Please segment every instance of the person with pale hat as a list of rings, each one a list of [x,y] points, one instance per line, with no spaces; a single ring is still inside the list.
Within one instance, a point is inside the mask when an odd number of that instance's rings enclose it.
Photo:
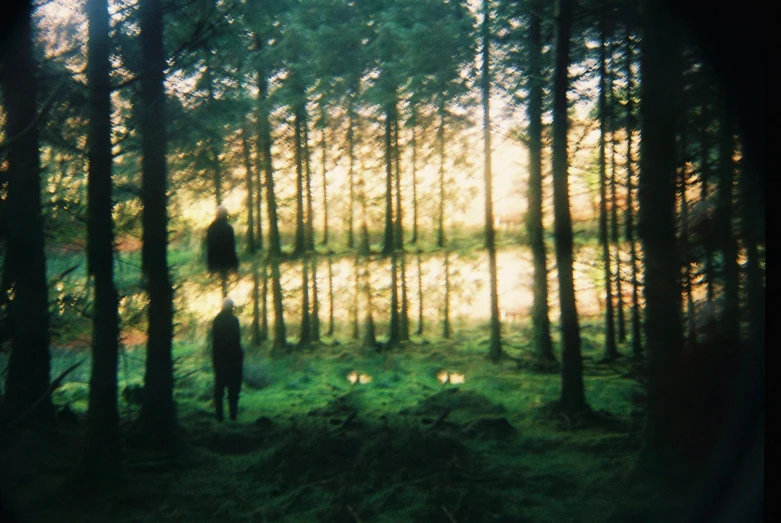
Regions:
[[[220,422],[224,420],[223,407],[224,390],[227,388],[230,419],[236,421],[238,412],[238,400],[242,382],[244,353],[241,343],[240,325],[238,319],[233,313],[234,304],[231,298],[227,297],[223,300],[221,312],[213,319],[211,331],[212,359],[214,372],[214,398],[217,418]]]

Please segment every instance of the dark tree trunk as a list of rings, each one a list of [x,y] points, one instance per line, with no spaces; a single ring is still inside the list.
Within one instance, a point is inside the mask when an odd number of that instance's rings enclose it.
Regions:
[[[316,253],[312,253],[311,256],[312,291],[312,312],[310,317],[311,333],[311,338],[313,342],[320,342],[320,337],[319,305],[318,293],[317,272],[318,263],[317,262]]]
[[[675,102],[678,94],[678,45],[677,36],[672,29],[675,24],[660,7],[648,2],[644,7],[641,103],[642,139],[641,144],[641,169],[639,178],[638,197],[640,206],[638,232],[643,245],[644,259],[645,328],[646,344],[650,359],[649,404],[646,449],[659,458],[675,445],[679,435],[671,427],[670,414],[681,400],[673,385],[672,375],[680,359],[683,343],[682,323],[680,313],[680,269],[677,256],[670,254],[676,252],[675,210],[676,188],[675,184],[676,174],[675,136],[676,128]]]
[[[600,195],[599,230],[599,241],[602,246],[605,284],[605,335],[604,360],[614,360],[618,355],[615,336],[615,327],[611,278],[612,278],[608,231],[606,176],[606,128],[608,124],[606,72],[607,61],[606,42],[606,29],[604,19],[601,23],[600,86],[599,102],[600,125],[599,152]],[[615,198],[612,203],[615,207]]]
[[[284,320],[284,310],[282,296],[280,268],[278,257],[270,257],[271,271],[272,294],[274,313],[274,333],[272,347],[272,351],[278,351],[287,349],[286,330]]]
[[[327,259],[328,261],[328,285],[329,283],[328,292],[328,311],[329,309],[328,318],[329,318],[327,336],[333,337],[335,331],[334,322],[334,301],[333,282],[332,259],[332,255],[330,252]]]
[[[733,127],[730,109],[724,101],[722,108],[722,119],[719,129],[719,153],[718,208],[716,220],[716,228],[718,232],[720,249],[722,253],[724,266],[724,304],[719,320],[722,340],[726,347],[735,348],[739,344],[740,338],[739,281],[739,274],[737,262],[737,245],[733,232],[733,187],[734,179],[733,154],[734,150]]]
[[[385,157],[386,179],[385,210],[385,225],[383,239],[382,256],[390,255],[394,248],[393,231],[392,197],[393,163],[392,136],[392,126],[393,118],[391,108],[386,110],[385,119]]]
[[[321,147],[322,155],[321,159],[322,179],[323,232],[322,245],[327,246],[329,239],[328,209],[327,188],[327,153],[326,130],[326,111],[323,107],[322,112],[322,132]]]
[[[375,333],[375,328],[373,318],[372,290],[371,285],[368,267],[368,259],[363,257],[360,263],[360,275],[363,300],[364,315],[361,333],[361,339],[362,347],[374,350],[378,349]]]
[[[416,335],[421,336],[424,331],[424,306],[423,297],[422,274],[420,250],[417,250],[417,276],[418,298],[418,326],[416,331]]]
[[[347,141],[348,151],[348,172],[349,194],[347,224],[347,247],[351,250],[354,246],[354,216],[355,212],[354,205],[355,200],[354,175],[354,164],[355,160],[354,147],[354,119],[352,95],[348,99],[347,115],[348,119]]]
[[[631,320],[631,329],[632,335],[631,340],[633,357],[638,360],[642,358],[641,325],[639,307],[639,289],[636,244],[634,234],[634,209],[633,196],[634,192],[633,181],[633,138],[632,134],[634,127],[632,91],[633,87],[632,68],[633,56],[631,34],[627,29],[626,38],[626,56],[625,69],[627,81],[627,103],[626,107],[627,115],[626,126],[627,138],[626,167],[627,171],[626,186],[626,238],[630,251],[630,263],[632,291]]]
[[[2,71],[5,89],[6,137],[10,138],[6,156],[8,180],[5,213],[15,218],[7,222],[7,251],[4,279],[14,291],[9,306],[9,319],[11,327],[11,350],[8,365],[2,416],[11,422],[38,402],[26,419],[47,422],[53,419],[53,409],[49,392],[50,369],[48,293],[46,275],[41,197],[39,146],[37,123],[35,63],[33,53],[32,4],[25,2],[20,9],[22,16],[13,24],[6,38]]]
[[[609,55],[608,86],[609,100],[605,115],[610,133],[611,157],[610,185],[611,195],[611,240],[614,246],[615,258],[616,306],[616,317],[618,342],[622,343],[626,342],[626,336],[621,267],[621,253],[619,239],[619,222],[617,204],[616,159],[616,151],[615,130],[618,126],[614,113],[615,103],[613,62],[614,64],[614,33],[612,28],[609,32]]]
[[[390,304],[389,331],[387,344],[388,348],[397,346],[400,340],[400,321],[399,314],[398,291],[398,284],[397,280],[398,270],[397,251],[392,249],[391,256],[391,291]]]
[[[681,209],[681,235],[682,255],[681,259],[682,267],[683,292],[686,297],[686,304],[685,313],[689,343],[696,343],[697,333],[695,323],[695,315],[692,288],[692,281],[691,266],[692,254],[688,230],[689,216],[687,196],[688,178],[686,167],[688,159],[687,152],[688,145],[686,133],[683,128],[680,133],[680,172],[678,180]],[[680,125],[684,125],[683,118]]]
[[[262,260],[262,275],[261,298],[260,302],[261,304],[261,312],[260,341],[267,341],[269,332],[268,323],[268,260]]]
[[[92,360],[87,419],[86,450],[83,465],[87,480],[94,485],[111,484],[117,479],[120,466],[119,416],[117,402],[118,326],[118,296],[113,280],[113,262],[112,169],[109,39],[109,22],[107,0],[90,0],[87,5],[89,28],[87,80],[90,94],[88,198],[89,202],[88,229],[88,271],[94,277],[95,295],[93,323]]]
[[[437,247],[441,249],[445,247],[446,241],[444,227],[444,211],[446,195],[445,184],[445,170],[444,123],[445,108],[444,107],[444,95],[441,94],[438,108],[439,116],[439,124],[437,132],[437,137],[439,157],[439,170],[438,174],[439,184],[439,206],[437,222]]]
[[[303,149],[305,165],[306,201],[306,219],[305,230],[306,234],[305,241],[307,251],[312,251],[314,247],[313,204],[311,185],[312,183],[309,141],[308,136],[308,130],[309,126],[308,119],[308,113],[304,110],[303,129]]]
[[[268,80],[265,70],[258,70],[258,113],[259,131],[258,135],[259,143],[259,155],[262,159],[265,178],[268,221],[268,257],[278,257],[281,253],[281,245],[278,225],[273,173],[271,128],[269,119]],[[281,303],[281,295],[279,298]]]
[[[353,274],[354,278],[354,297],[351,309],[352,321],[352,338],[356,340],[360,339],[360,330],[359,311],[361,296],[361,283],[359,259],[356,257]]]
[[[398,250],[404,248],[403,229],[403,216],[401,192],[401,171],[400,158],[399,135],[399,125],[398,118],[395,118],[393,124],[394,124],[393,133],[393,147],[395,171],[395,205],[394,228],[394,248]]]
[[[405,253],[402,249],[399,253],[400,259],[400,274],[401,302],[399,323],[400,333],[400,341],[409,341],[409,319],[407,294],[406,277],[406,266]]]
[[[542,54],[541,21],[539,14],[531,14],[529,33],[529,57],[528,138],[529,167],[527,229],[533,257],[534,269],[532,320],[533,337],[537,360],[541,363],[555,361],[550,334],[550,324],[548,312],[547,258],[544,240],[542,194],[542,111],[543,95],[541,78],[542,74]],[[539,1],[535,4],[539,9]]]
[[[294,150],[296,174],[296,222],[294,242],[293,256],[302,256],[306,249],[305,219],[304,200],[304,178],[303,163],[302,128],[304,116],[304,109],[297,103],[294,108]]]
[[[442,335],[444,339],[449,339],[451,334],[450,313],[450,294],[451,290],[450,285],[450,277],[449,250],[445,249],[444,254],[444,293],[443,316],[443,333]]]
[[[257,264],[257,260],[253,259],[252,266],[253,285],[252,294],[253,308],[252,331],[252,346],[258,348],[263,340],[265,342],[266,333],[261,331],[260,318],[260,281]]]
[[[709,108],[707,103],[703,103],[701,107],[701,123],[700,150],[701,156],[700,161],[701,205],[707,205],[709,196],[708,186],[710,179],[710,165],[709,158],[711,145],[708,130],[709,116],[708,118]],[[704,276],[706,285],[707,301],[712,303],[714,296],[713,248],[712,239],[709,235],[703,241],[705,253],[704,266]]]
[[[302,301],[301,310],[302,318],[301,320],[299,346],[303,346],[311,342],[311,319],[309,297],[308,261],[306,256],[302,261]]]
[[[219,157],[219,148],[216,142],[218,138],[213,135],[208,138],[208,148],[207,155],[211,164],[213,182],[214,184],[216,206],[222,205],[222,175]],[[215,98],[213,90],[213,84],[211,67],[208,63],[205,68],[205,75],[207,79],[208,99],[208,106],[213,106],[215,102]]]
[[[576,413],[587,408],[584,391],[579,327],[575,296],[573,276],[573,245],[572,226],[569,205],[567,137],[568,127],[567,104],[569,52],[572,15],[572,0],[559,0],[554,83],[553,132],[552,163],[554,202],[555,246],[558,276],[561,317],[562,357],[562,388],[560,402],[562,409]]]
[[[482,71],[481,80],[483,115],[484,137],[484,174],[485,196],[485,224],[486,246],[489,261],[490,283],[490,333],[489,358],[497,362],[502,357],[501,330],[499,318],[497,267],[495,243],[493,224],[492,184],[490,118],[489,104],[490,92],[489,53],[490,31],[490,21],[489,0],[483,0],[483,9],[484,17],[482,25]]]
[[[167,197],[166,126],[164,80],[165,60],[163,37],[162,9],[159,0],[143,0],[140,4],[140,16],[142,59],[141,85],[142,97],[140,126],[142,139],[143,169],[142,185],[143,231],[142,269],[147,281],[148,305],[148,337],[144,396],[138,421],[139,433],[147,440],[164,449],[172,450],[178,446],[179,438],[173,391],[172,339],[173,335],[173,294],[167,262]]]
[[[411,242],[414,246],[418,239],[418,211],[417,188],[417,151],[416,130],[417,114],[415,106],[412,107],[411,126],[412,135],[410,144],[412,157],[411,158],[412,183],[413,197],[412,199],[413,211],[412,235]]]
[[[247,209],[248,213],[247,232],[247,252],[251,254],[256,252],[255,237],[255,221],[254,216],[255,206],[254,204],[255,194],[251,158],[249,136],[246,122],[242,123],[242,135],[243,157],[245,166],[247,190]]]

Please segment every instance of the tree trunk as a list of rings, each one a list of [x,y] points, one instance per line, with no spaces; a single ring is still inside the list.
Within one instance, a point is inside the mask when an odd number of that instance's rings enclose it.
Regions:
[[[387,344],[388,348],[397,346],[400,340],[400,323],[399,314],[398,291],[398,284],[397,279],[398,271],[397,250],[391,250],[391,291],[390,304],[389,327],[389,331]]]
[[[401,192],[401,172],[400,159],[399,136],[399,127],[398,116],[393,121],[394,126],[393,147],[395,170],[395,205],[394,228],[394,249],[403,249],[404,245],[403,232],[403,216]]]
[[[676,128],[675,101],[678,95],[678,47],[677,36],[673,30],[674,23],[661,7],[649,2],[644,5],[641,110],[642,131],[641,152],[641,169],[639,178],[638,197],[640,206],[638,232],[643,245],[644,259],[645,328],[646,344],[650,359],[649,401],[646,450],[660,458],[674,447],[680,435],[675,432],[670,417],[680,399],[678,392],[672,388],[672,376],[681,356],[683,336],[680,312],[680,269],[677,257],[670,254],[676,252],[675,209],[676,189],[675,185],[676,171],[675,136]]]
[[[481,78],[484,134],[484,173],[485,195],[485,224],[486,248],[488,252],[490,279],[490,335],[489,358],[496,362],[502,357],[501,330],[499,316],[497,270],[495,242],[493,224],[492,188],[491,149],[490,118],[489,104],[490,92],[489,53],[490,31],[490,23],[489,0],[483,0],[482,47],[482,74]]]
[[[550,324],[548,311],[547,260],[543,226],[542,187],[542,114],[543,92],[541,79],[542,73],[542,55],[541,20],[538,14],[532,12],[529,33],[529,62],[528,141],[529,166],[527,228],[533,258],[534,270],[532,317],[533,337],[537,360],[541,363],[555,361],[550,335]],[[539,9],[539,1],[534,5]]]
[[[605,116],[610,134],[611,156],[610,186],[611,194],[611,239],[614,246],[615,258],[616,306],[616,318],[618,342],[622,343],[626,342],[626,336],[621,266],[621,253],[619,239],[619,224],[617,204],[616,159],[616,151],[615,130],[618,126],[614,114],[615,101],[613,64],[614,60],[614,32],[609,30],[609,57],[608,84],[609,102],[607,106]]]
[[[719,158],[718,203],[717,222],[716,229],[720,236],[719,241],[724,263],[724,304],[719,321],[722,340],[727,347],[734,348],[740,343],[740,332],[739,321],[740,317],[739,300],[739,274],[737,262],[737,245],[733,232],[733,156],[734,148],[732,119],[729,107],[723,101],[722,110],[722,120],[719,129],[719,145],[720,153]]]
[[[308,113],[304,109],[303,130],[303,135],[304,145],[303,147],[305,166],[306,198],[306,215],[305,236],[306,250],[311,252],[314,248],[314,238],[312,193],[311,186],[312,183],[309,141],[308,136]]]
[[[327,246],[329,239],[328,209],[327,188],[327,153],[326,130],[326,112],[324,108],[322,110],[322,115],[323,123],[321,145],[322,157],[321,161],[322,177],[322,190],[323,224],[323,234],[322,245]]]
[[[278,351],[287,349],[286,330],[284,320],[284,309],[282,297],[281,280],[279,260],[277,257],[270,257],[271,268],[272,294],[274,313],[274,333],[272,347],[272,351]]]
[[[302,256],[306,249],[305,219],[304,200],[304,185],[302,133],[302,121],[305,117],[304,110],[297,102],[294,108],[294,151],[296,174],[296,222],[294,243],[293,256]]]
[[[352,320],[352,338],[356,340],[360,339],[360,330],[359,311],[361,296],[361,282],[359,261],[357,257],[354,263],[354,269],[353,273],[354,279],[354,297],[351,310]]]
[[[710,167],[709,163],[710,147],[710,137],[708,131],[709,120],[708,115],[709,108],[707,103],[703,103],[701,107],[701,120],[700,124],[701,130],[700,140],[701,152],[700,164],[701,202],[702,205],[707,205],[709,196],[708,186],[710,178]],[[705,250],[704,271],[707,301],[712,303],[714,296],[713,246],[712,240],[709,235],[703,240]]]
[[[642,347],[639,305],[639,291],[636,244],[634,235],[633,168],[633,132],[634,126],[632,88],[633,88],[632,69],[633,54],[632,50],[631,33],[627,29],[626,36],[626,58],[625,67],[627,82],[627,103],[626,107],[627,115],[626,126],[627,138],[626,167],[627,171],[626,178],[626,238],[630,251],[630,255],[632,294],[631,317],[631,329],[632,335],[631,340],[633,357],[638,360],[642,358]]]
[[[219,148],[215,142],[216,139],[214,135],[208,137],[208,148],[207,155],[211,164],[215,194],[216,206],[220,206],[223,200],[222,195],[222,176],[221,167],[219,159]],[[215,98],[213,90],[213,83],[211,66],[207,63],[205,70],[205,75],[207,80],[208,98],[207,97],[209,107],[213,106],[215,102]]]
[[[573,275],[573,245],[572,226],[569,205],[567,137],[568,127],[567,104],[569,52],[572,11],[572,0],[558,0],[557,35],[554,80],[553,136],[552,164],[554,201],[555,243],[560,300],[562,341],[562,386],[560,402],[562,408],[567,411],[575,412],[587,409],[583,384],[579,326],[576,306]]]
[[[360,263],[360,270],[362,285],[362,294],[364,298],[363,306],[364,308],[364,316],[361,334],[362,347],[367,349],[378,350],[378,345],[376,340],[373,316],[372,292],[368,266],[368,259],[364,257]]]
[[[113,279],[113,261],[112,172],[109,44],[108,40],[109,28],[108,4],[106,0],[90,0],[87,5],[89,28],[87,80],[89,88],[91,109],[89,133],[89,167],[88,180],[89,202],[88,229],[89,273],[94,276],[95,296],[93,323],[92,360],[87,418],[86,449],[83,464],[87,478],[93,485],[110,484],[117,479],[120,465],[119,418],[117,403],[118,328],[118,298]]]
[[[5,87],[6,137],[10,138],[6,156],[8,180],[5,212],[14,219],[7,222],[7,251],[4,279],[14,293],[8,308],[11,333],[11,350],[8,365],[2,416],[11,422],[41,400],[28,416],[27,420],[51,422],[53,414],[49,388],[50,372],[48,296],[41,202],[40,163],[37,124],[35,63],[33,51],[32,4],[25,2],[21,7],[19,20],[12,24],[5,45],[6,54],[2,70]]]
[[[254,203],[255,195],[251,158],[249,138],[248,134],[247,123],[243,121],[242,128],[242,135],[243,157],[245,166],[247,190],[247,210],[248,214],[247,231],[247,252],[251,254],[256,252],[255,239],[255,233],[254,229],[255,225],[254,212],[255,208]]]
[[[311,255],[312,290],[312,312],[310,317],[311,333],[311,338],[313,342],[320,342],[320,332],[319,309],[318,289],[317,278],[317,269],[318,265],[316,255],[313,251]]]
[[[393,251],[394,245],[393,237],[392,190],[393,157],[392,144],[392,125],[393,117],[390,108],[386,110],[385,119],[385,157],[386,179],[385,210],[385,226],[383,240],[382,255],[387,256]]]
[[[606,185],[606,128],[608,124],[607,103],[606,67],[607,63],[606,42],[606,29],[604,19],[601,23],[600,86],[599,102],[600,126],[599,151],[600,193],[599,231],[599,241],[602,246],[605,284],[605,337],[604,360],[614,360],[618,355],[615,336],[615,328],[611,279],[612,277],[608,232],[607,200]],[[615,208],[615,197],[612,204]]]
[[[253,348],[258,348],[263,340],[265,342],[265,332],[261,332],[260,319],[260,281],[257,264],[257,260],[253,258],[252,265],[253,286],[252,291],[253,311],[252,328],[251,326],[252,338],[251,337]]]
[[[299,346],[303,346],[311,342],[311,320],[309,298],[308,261],[306,255],[302,261],[302,300],[301,311],[302,317],[301,321]]]
[[[694,305],[692,291],[691,258],[692,259],[688,228],[689,218],[687,195],[688,181],[688,176],[686,171],[688,146],[686,133],[683,128],[680,133],[680,173],[678,181],[679,187],[679,196],[681,204],[681,236],[682,254],[681,258],[682,268],[683,290],[686,297],[686,316],[688,339],[688,343],[695,343],[697,338]],[[684,125],[684,115],[680,125]]]
[[[417,114],[415,106],[412,107],[411,126],[412,135],[411,140],[411,150],[412,156],[411,161],[412,181],[413,199],[412,197],[413,215],[412,233],[411,244],[416,245],[418,238],[418,211],[417,188],[417,152],[416,129]]]
[[[445,249],[444,254],[444,287],[443,322],[443,333],[442,335],[444,339],[449,339],[451,334],[450,313],[450,277],[449,250]]]
[[[173,335],[173,294],[167,262],[167,184],[165,99],[164,84],[165,57],[164,52],[162,10],[159,0],[143,0],[140,4],[140,16],[142,59],[141,85],[142,97],[140,126],[142,139],[143,171],[142,181],[143,225],[142,271],[147,281],[148,305],[148,337],[144,396],[138,421],[139,432],[144,438],[162,449],[172,450],[180,446],[173,391],[172,339]]]
[[[333,337],[335,331],[334,324],[334,301],[333,282],[332,259],[332,255],[330,252],[327,259],[328,261],[328,281],[329,285],[328,298],[329,311],[328,316],[329,320],[328,327],[327,336]]]
[[[260,331],[261,329],[260,341],[267,341],[269,332],[268,323],[268,260],[262,260],[262,276],[261,299],[260,301],[261,305],[261,324]]]
[[[424,331],[424,312],[423,297],[422,274],[420,250],[417,250],[417,276],[418,298],[418,326],[416,331],[416,335],[421,336]]]
[[[348,149],[348,158],[349,162],[348,167],[349,199],[348,205],[347,228],[347,245],[348,249],[354,248],[354,216],[355,212],[354,207],[355,198],[354,191],[354,163],[355,159],[354,148],[354,120],[352,96],[349,96],[347,109],[348,117],[347,143]]]
[[[281,255],[281,245],[278,225],[273,173],[271,128],[269,120],[268,79],[265,71],[258,70],[258,87],[259,91],[258,98],[259,144],[259,152],[262,159],[265,178],[268,221],[268,256],[275,258]],[[277,295],[273,299],[277,301]]]
[[[446,195],[445,184],[445,170],[444,123],[444,116],[445,112],[444,105],[444,94],[440,94],[440,101],[438,106],[439,118],[439,126],[437,132],[438,149],[440,162],[438,175],[439,183],[439,208],[437,224],[437,247],[441,249],[445,247],[444,216],[444,211]]]

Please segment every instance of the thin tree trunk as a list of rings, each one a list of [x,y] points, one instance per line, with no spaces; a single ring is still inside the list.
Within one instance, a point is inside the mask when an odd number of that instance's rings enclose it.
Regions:
[[[268,262],[264,259],[262,262],[262,276],[261,299],[261,330],[260,341],[267,341],[269,332],[268,323]]]
[[[610,180],[611,200],[611,239],[614,246],[615,258],[616,306],[616,317],[618,342],[622,343],[626,342],[626,335],[621,268],[621,252],[619,240],[619,224],[617,204],[616,159],[616,149],[615,132],[618,123],[614,117],[615,103],[613,62],[614,64],[614,33],[610,29],[609,40],[609,57],[608,82],[609,104],[606,109],[606,117],[610,134],[611,162]]]
[[[327,186],[327,156],[326,127],[326,114],[325,109],[322,109],[322,115],[323,123],[321,144],[322,156],[321,162],[322,176],[322,185],[323,229],[323,234],[322,245],[327,246],[329,239],[328,209]]]
[[[398,295],[398,284],[397,279],[398,271],[397,252],[394,248],[391,253],[391,290],[389,320],[389,331],[387,345],[388,348],[397,346],[400,340],[400,325]]]
[[[608,233],[607,198],[606,189],[606,128],[608,123],[607,108],[606,61],[607,63],[606,42],[606,29],[604,19],[601,23],[601,41],[599,110],[601,123],[600,127],[599,150],[600,194],[599,233],[599,241],[602,246],[605,284],[605,337],[604,360],[614,360],[618,355],[615,336],[615,328],[611,279],[612,277]],[[615,205],[615,198],[612,203]]]
[[[394,249],[403,249],[404,245],[403,232],[403,216],[401,192],[401,172],[400,159],[399,136],[399,127],[398,118],[394,118],[394,128],[393,147],[395,166],[395,205],[394,228]]]
[[[423,295],[422,276],[422,272],[420,250],[417,250],[417,276],[418,298],[418,326],[416,331],[416,335],[421,336],[424,331],[424,308]]]
[[[437,247],[441,249],[445,247],[446,239],[444,229],[444,211],[446,195],[445,188],[445,170],[444,123],[444,95],[441,94],[438,108],[439,116],[439,126],[437,132],[437,136],[439,156],[439,169],[438,173],[439,185],[439,207],[437,223]]]
[[[701,205],[707,205],[709,196],[708,185],[710,178],[710,167],[709,163],[710,147],[710,139],[708,131],[708,103],[703,103],[701,109],[701,134],[700,139],[701,151],[700,165],[701,201]],[[712,303],[714,296],[713,248],[712,239],[709,235],[704,240],[705,257],[704,264],[704,271],[707,301]]]
[[[140,126],[142,139],[142,174],[143,231],[142,270],[147,281],[148,305],[148,337],[144,396],[138,421],[139,433],[162,449],[171,450],[179,446],[179,434],[173,395],[173,365],[172,356],[173,318],[173,294],[167,262],[167,178],[164,76],[165,64],[163,37],[162,9],[159,0],[143,0],[140,4],[140,16],[142,59],[141,85],[142,97]]]
[[[262,158],[266,190],[268,229],[268,256],[276,258],[281,255],[281,245],[278,225],[273,173],[271,128],[269,120],[268,95],[268,79],[264,70],[258,70],[258,79],[259,98],[258,107],[259,133],[259,151]],[[277,301],[277,295],[273,299]],[[281,303],[281,295],[279,299]]]
[[[489,105],[490,89],[489,59],[490,25],[489,0],[483,0],[482,45],[482,75],[481,79],[484,135],[484,173],[485,195],[485,224],[486,248],[488,252],[490,280],[490,335],[489,358],[497,362],[502,357],[501,330],[499,318],[497,265],[493,221],[492,186],[490,115]]]
[[[368,267],[368,258],[363,258],[361,264],[362,293],[364,297],[364,315],[361,336],[362,347],[369,349],[375,350],[379,347],[376,340],[373,316],[372,291]]]
[[[691,250],[688,227],[689,221],[689,216],[687,196],[688,178],[686,170],[687,159],[687,149],[688,147],[685,130],[681,130],[680,137],[680,147],[681,151],[680,155],[679,196],[681,203],[681,223],[682,267],[683,291],[686,297],[686,316],[688,339],[688,343],[696,343],[697,335],[695,321],[695,315],[692,288],[691,261]]]
[[[354,246],[354,216],[355,212],[354,207],[355,198],[354,189],[354,163],[355,159],[354,150],[354,120],[352,95],[348,99],[348,128],[347,132],[348,158],[349,162],[348,167],[349,199],[348,205],[347,228],[347,248],[351,250]]]
[[[216,206],[220,206],[223,200],[222,195],[222,176],[221,167],[219,159],[219,151],[215,141],[215,136],[210,136],[208,142],[209,145],[207,153],[211,165],[215,194]],[[213,90],[213,83],[211,66],[208,63],[205,68],[205,73],[207,80],[207,87],[208,93],[207,98],[209,106],[213,106],[215,102],[215,98]]]
[[[392,191],[393,170],[392,131],[392,114],[389,108],[385,115],[385,156],[386,178],[385,211],[385,226],[383,239],[382,256],[390,255],[394,248],[393,234]]]
[[[639,305],[639,291],[636,244],[634,235],[633,168],[633,157],[632,153],[634,121],[633,114],[633,93],[632,64],[633,58],[631,34],[627,29],[626,36],[626,58],[625,67],[627,82],[627,103],[626,107],[627,115],[626,126],[627,138],[626,167],[627,171],[626,178],[626,240],[630,249],[631,280],[632,288],[631,323],[631,329],[632,335],[631,340],[633,357],[638,360],[642,358],[642,347]]]
[[[242,135],[243,157],[245,166],[247,190],[247,209],[248,213],[247,232],[247,252],[251,254],[256,251],[255,240],[255,231],[254,233],[255,222],[254,215],[255,207],[254,203],[255,195],[249,139],[247,127],[247,123],[243,121],[242,128]]]
[[[296,174],[296,222],[294,243],[293,256],[302,256],[306,249],[304,195],[304,184],[302,134],[302,121],[304,118],[304,109],[297,103],[294,108],[294,151]]]
[[[312,193],[311,186],[312,183],[309,141],[308,136],[308,113],[304,109],[303,128],[303,133],[304,147],[303,147],[305,166],[306,198],[306,217],[305,236],[306,250],[311,252],[314,248],[314,238]]]
[[[723,341],[726,346],[732,348],[737,347],[740,339],[739,280],[739,274],[737,262],[737,245],[733,232],[733,185],[734,181],[733,158],[734,146],[732,120],[729,108],[724,101],[722,109],[722,120],[719,128],[720,148],[719,164],[717,230],[720,235],[720,246],[724,262],[724,305],[719,320]]]
[[[261,333],[260,320],[260,284],[257,264],[257,260],[253,258],[252,265],[253,286],[252,293],[253,309],[252,332],[252,346],[256,348],[260,346],[261,342],[265,340],[265,332]]]
[[[106,0],[90,0],[87,5],[89,25],[88,60],[87,75],[90,95],[89,164],[88,182],[89,200],[88,232],[89,272],[94,277],[95,301],[93,324],[92,359],[87,420],[86,447],[83,464],[86,476],[93,485],[110,484],[117,479],[120,466],[119,417],[117,404],[118,324],[118,297],[113,280],[113,252],[112,181],[110,74],[108,37],[109,31],[108,5]]]
[[[328,302],[329,308],[328,319],[329,317],[327,336],[333,337],[335,331],[334,324],[334,301],[333,282],[332,259],[332,254],[329,253],[327,258],[328,262],[328,282],[329,286],[328,295]]]
[[[312,290],[312,311],[310,319],[311,329],[311,338],[313,342],[320,342],[320,336],[319,305],[318,293],[317,274],[318,265],[315,251],[311,255]]]
[[[542,180],[542,105],[543,97],[541,77],[542,60],[541,20],[538,14],[532,13],[529,32],[529,79],[530,83],[528,109],[529,124],[528,128],[529,140],[528,148],[529,166],[527,229],[534,262],[534,273],[532,319],[533,337],[537,359],[540,363],[555,361],[550,335],[550,325],[548,309],[547,259],[543,233]],[[534,4],[539,8],[539,2]]]
[[[411,140],[411,150],[412,156],[411,161],[412,181],[413,199],[412,197],[413,213],[412,235],[411,242],[414,246],[417,242],[418,236],[418,210],[417,187],[417,152],[416,129],[417,114],[415,106],[412,107],[411,126],[412,135]]]
[[[26,2],[21,6],[19,19],[10,26],[2,71],[5,86],[6,136],[11,138],[6,155],[8,180],[5,213],[15,219],[7,221],[7,252],[3,278],[13,291],[8,311],[11,329],[11,350],[9,358],[2,413],[5,419],[14,420],[38,402],[27,419],[51,422],[54,413],[49,390],[50,373],[48,296],[41,202],[39,144],[37,124],[35,60],[33,50],[32,2]]]
[[[409,341],[409,320],[407,295],[406,276],[406,263],[404,250],[400,250],[400,275],[401,299],[400,316],[399,320],[400,336],[401,341]]]
[[[360,339],[359,303],[361,299],[360,270],[359,261],[357,256],[353,266],[354,284],[354,297],[351,310],[352,322],[352,338],[356,340]]]
[[[442,335],[444,339],[449,339],[451,334],[450,313],[450,294],[451,290],[450,285],[450,277],[449,250],[445,248],[444,255],[444,288],[443,321],[443,333]]]
[[[557,26],[556,59],[554,76],[553,139],[552,162],[554,202],[555,242],[561,316],[562,346],[562,386],[560,402],[562,408],[567,411],[576,412],[587,408],[583,384],[580,333],[575,298],[573,274],[573,247],[572,226],[569,205],[567,137],[568,125],[567,107],[568,73],[571,23],[572,19],[572,0],[559,0]]]
[[[287,349],[286,330],[284,320],[284,308],[282,298],[281,280],[279,260],[277,257],[270,257],[271,269],[272,296],[274,312],[274,333],[272,347],[272,351],[277,351]]]
[[[302,261],[302,300],[301,311],[302,317],[301,321],[299,345],[304,346],[312,341],[311,334],[311,321],[309,295],[308,261],[306,255]]]

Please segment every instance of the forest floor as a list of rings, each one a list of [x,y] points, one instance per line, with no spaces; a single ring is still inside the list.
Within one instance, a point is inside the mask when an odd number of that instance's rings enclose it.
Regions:
[[[510,358],[495,364],[485,359],[487,340],[475,340],[476,332],[462,333],[450,341],[412,343],[388,353],[368,353],[350,344],[321,344],[277,358],[248,353],[237,422],[217,423],[213,414],[211,369],[203,346],[177,343],[175,396],[187,450],[177,459],[123,446],[123,485],[107,494],[81,499],[66,488],[82,454],[89,364],[80,366],[54,394],[56,405],[74,415],[62,416],[56,430],[19,430],[3,436],[0,458],[6,501],[11,501],[22,522],[144,522],[235,521],[258,522],[446,522],[528,521],[533,522],[654,521],[649,500],[667,495],[633,480],[639,440],[631,415],[634,383],[598,361],[601,351],[598,335],[591,335],[586,327],[583,338],[586,396],[594,415],[570,418],[551,409],[560,392],[560,374],[531,370],[528,348],[521,333],[506,335],[505,349]],[[143,349],[139,347],[120,362],[121,414],[126,429],[138,410],[135,394],[143,379]],[[54,351],[52,375],[88,354],[73,349]],[[443,384],[444,372],[454,377]]]

